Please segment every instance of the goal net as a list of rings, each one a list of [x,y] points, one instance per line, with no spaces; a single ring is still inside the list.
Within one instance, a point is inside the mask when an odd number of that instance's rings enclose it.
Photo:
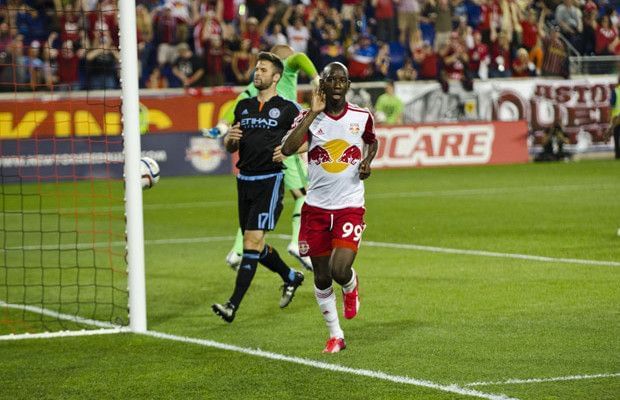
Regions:
[[[38,2],[38,9],[10,1],[3,6],[0,30],[0,274],[0,336],[62,331],[117,328],[129,326],[129,302],[126,229],[124,168],[126,138],[122,124],[123,119],[120,85],[119,23],[117,1],[99,1],[94,9],[83,9],[81,5],[94,2]]]

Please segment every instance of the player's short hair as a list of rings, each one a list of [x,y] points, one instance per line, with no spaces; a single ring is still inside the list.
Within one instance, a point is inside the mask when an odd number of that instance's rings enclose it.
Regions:
[[[348,78],[349,77],[349,73],[348,69],[345,65],[340,62],[331,62],[325,66],[321,73],[321,78],[323,78],[327,76],[332,69],[342,69],[347,77]]]
[[[283,64],[281,60],[278,56],[273,53],[269,52],[260,52],[258,55],[258,61],[268,61],[272,63],[275,68],[275,72],[281,75],[282,75],[284,68]]]

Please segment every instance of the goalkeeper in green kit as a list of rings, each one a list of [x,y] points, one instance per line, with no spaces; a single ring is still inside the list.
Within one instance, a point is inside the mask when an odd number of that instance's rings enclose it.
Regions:
[[[312,271],[312,265],[309,257],[303,257],[299,254],[298,243],[301,209],[305,201],[307,178],[307,167],[299,155],[295,154],[284,159],[284,180],[285,188],[290,191],[295,201],[292,219],[292,236],[291,241],[287,249],[290,254],[299,260],[304,268]],[[318,72],[310,59],[304,53],[296,53],[289,45],[276,45],[270,50],[283,61],[284,69],[282,76],[277,85],[277,93],[284,98],[297,103],[297,81],[299,70],[303,71],[312,80],[312,84],[318,86]],[[201,130],[203,135],[214,139],[226,134],[233,121],[236,103],[243,99],[255,96],[259,92],[252,82],[237,98],[233,105],[214,128]],[[227,263],[232,269],[237,269],[241,261],[243,250],[243,236],[240,228],[232,249],[225,258]]]

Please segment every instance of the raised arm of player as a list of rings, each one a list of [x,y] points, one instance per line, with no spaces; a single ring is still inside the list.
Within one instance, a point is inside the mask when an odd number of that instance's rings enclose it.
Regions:
[[[318,82],[319,78],[318,72],[316,68],[308,56],[304,53],[297,52],[291,56],[287,59],[287,65],[292,69],[296,71],[301,71],[307,76],[311,79],[313,86],[318,86]]]
[[[326,105],[324,92],[318,88],[313,91],[310,110],[303,110],[295,120],[293,123],[292,127],[282,140],[282,146],[281,151],[284,156],[288,156],[297,152],[304,142],[306,142],[306,135],[312,123],[319,114],[324,110]]]

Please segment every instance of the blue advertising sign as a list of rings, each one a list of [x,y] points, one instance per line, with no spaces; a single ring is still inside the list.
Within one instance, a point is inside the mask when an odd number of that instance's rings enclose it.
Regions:
[[[0,175],[5,183],[16,181],[47,181],[85,179],[122,179],[124,158],[122,136],[103,136],[99,137],[5,140],[0,141]],[[165,134],[149,134],[141,137],[142,155],[150,157],[158,162],[162,175],[169,176],[218,174],[229,174],[232,170],[232,163],[230,153],[226,152],[221,141],[205,138],[195,134],[167,133]]]

